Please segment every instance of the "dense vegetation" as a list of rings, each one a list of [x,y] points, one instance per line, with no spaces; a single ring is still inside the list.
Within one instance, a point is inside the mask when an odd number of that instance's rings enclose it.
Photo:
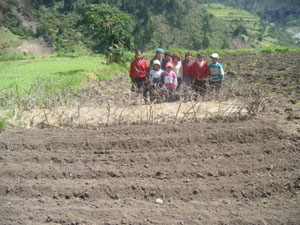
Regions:
[[[293,24],[298,19],[299,5],[297,0],[282,1],[278,0],[260,1],[256,0],[240,0],[236,1],[230,0],[147,0],[64,0],[5,0],[0,2],[0,23],[11,30],[15,34],[27,38],[34,38],[43,37],[56,51],[69,52],[76,52],[80,54],[88,54],[93,52],[102,53],[115,57],[120,49],[126,51],[134,48],[151,49],[160,46],[164,48],[181,48],[199,50],[197,49],[217,48],[228,49],[226,48],[263,47],[270,45],[294,45],[294,40],[279,26],[270,26],[269,21]],[[211,12],[203,3],[214,3],[217,2],[236,8],[246,9],[258,16],[250,29],[245,21],[250,18],[248,14],[244,17],[242,12],[239,18],[232,18],[229,23]],[[108,27],[97,27],[91,18],[91,5],[98,7],[107,3],[107,12],[116,12],[119,16],[113,16],[108,20],[103,20]],[[114,37],[104,36],[105,32],[114,33]],[[33,26],[24,26],[24,21],[29,24]],[[116,22],[119,26],[111,26]],[[97,18],[94,13],[93,18]]]
[[[284,0],[286,1],[278,0],[202,0],[206,3],[217,3],[215,2],[221,3],[225,5],[232,6],[232,7],[245,9],[259,16],[260,18],[283,25],[287,24],[292,25],[299,25],[300,19],[299,15],[300,13],[300,0]]]

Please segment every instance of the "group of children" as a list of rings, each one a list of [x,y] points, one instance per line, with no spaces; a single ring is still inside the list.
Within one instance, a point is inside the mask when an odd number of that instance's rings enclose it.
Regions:
[[[178,100],[179,98],[178,92],[183,85],[184,99],[186,101],[191,100],[189,92],[192,88],[195,93],[195,99],[198,96],[205,96],[207,88],[207,82],[211,88],[217,92],[220,90],[222,82],[224,79],[224,71],[222,66],[219,62],[219,56],[216,52],[210,55],[211,61],[209,65],[204,59],[205,54],[201,53],[197,54],[197,61],[192,61],[192,55],[189,51],[185,55],[185,59],[181,61],[180,55],[177,53],[172,54],[169,52],[164,53],[163,49],[159,48],[156,51],[156,55],[152,58],[149,65],[143,57],[141,50],[136,51],[135,59],[131,63],[129,75],[132,83],[132,91],[138,90],[143,92],[145,102],[147,102],[147,96],[149,92],[151,102],[172,101]]]

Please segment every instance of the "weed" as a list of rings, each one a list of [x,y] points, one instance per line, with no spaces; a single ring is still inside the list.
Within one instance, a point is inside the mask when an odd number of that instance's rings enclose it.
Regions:
[[[4,117],[0,117],[0,132],[4,130],[3,129],[7,126],[7,118]]]
[[[260,202],[263,204],[267,203],[267,198],[264,197],[260,199]]]
[[[269,97],[273,97],[277,95],[277,93],[275,92],[268,92],[267,96]]]

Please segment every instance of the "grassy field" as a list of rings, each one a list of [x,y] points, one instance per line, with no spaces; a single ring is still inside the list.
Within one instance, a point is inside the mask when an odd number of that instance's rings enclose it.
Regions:
[[[114,64],[106,65],[106,59],[102,56],[66,57],[59,57],[52,55],[54,56],[48,56],[36,58],[24,57],[17,60],[8,60],[4,56],[0,62],[0,78],[1,76],[0,90],[6,89],[10,87],[18,87],[19,91],[26,91],[36,82],[40,83],[42,86],[47,87],[47,91],[55,91],[64,87],[71,87],[75,89],[79,87],[85,81],[89,79],[107,79],[123,71],[124,73],[127,69],[127,67]]]
[[[203,6],[212,14],[223,21],[230,22],[234,19],[238,19],[242,18],[243,19],[249,23],[249,25],[251,25],[257,22],[259,22],[259,18],[256,16],[255,16],[247,11],[240,9],[235,9],[224,5],[219,3],[214,3],[216,4],[204,4]]]
[[[55,53],[57,54],[40,57],[28,56],[12,56],[8,57],[0,56],[0,132],[7,124],[8,119],[17,116],[29,107],[36,105],[44,105],[51,104],[52,100],[56,101],[56,97],[63,99],[70,97],[76,92],[82,88],[87,81],[92,80],[104,80],[112,78],[116,76],[127,76],[129,68],[128,64],[124,65],[113,64],[107,65],[106,59],[103,55],[91,56],[74,56],[70,54]]]

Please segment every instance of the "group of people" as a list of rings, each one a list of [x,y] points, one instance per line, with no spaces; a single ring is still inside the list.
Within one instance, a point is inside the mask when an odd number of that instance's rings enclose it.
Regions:
[[[151,102],[172,101],[179,100],[178,92],[183,85],[184,99],[186,101],[191,100],[189,92],[192,89],[195,93],[195,97],[200,96],[204,97],[207,89],[207,83],[214,91],[219,92],[222,82],[224,79],[224,71],[222,66],[219,62],[219,56],[216,52],[210,55],[211,63],[207,63],[204,59],[205,55],[202,53],[197,54],[197,60],[193,61],[191,52],[186,52],[184,60],[181,60],[180,56],[177,52],[172,55],[169,51],[164,54],[163,49],[159,48],[156,50],[156,54],[150,61],[149,66],[147,62],[143,57],[143,54],[141,50],[136,50],[135,58],[131,63],[129,75],[132,83],[132,91],[142,91],[145,102],[148,102],[148,91]]]

